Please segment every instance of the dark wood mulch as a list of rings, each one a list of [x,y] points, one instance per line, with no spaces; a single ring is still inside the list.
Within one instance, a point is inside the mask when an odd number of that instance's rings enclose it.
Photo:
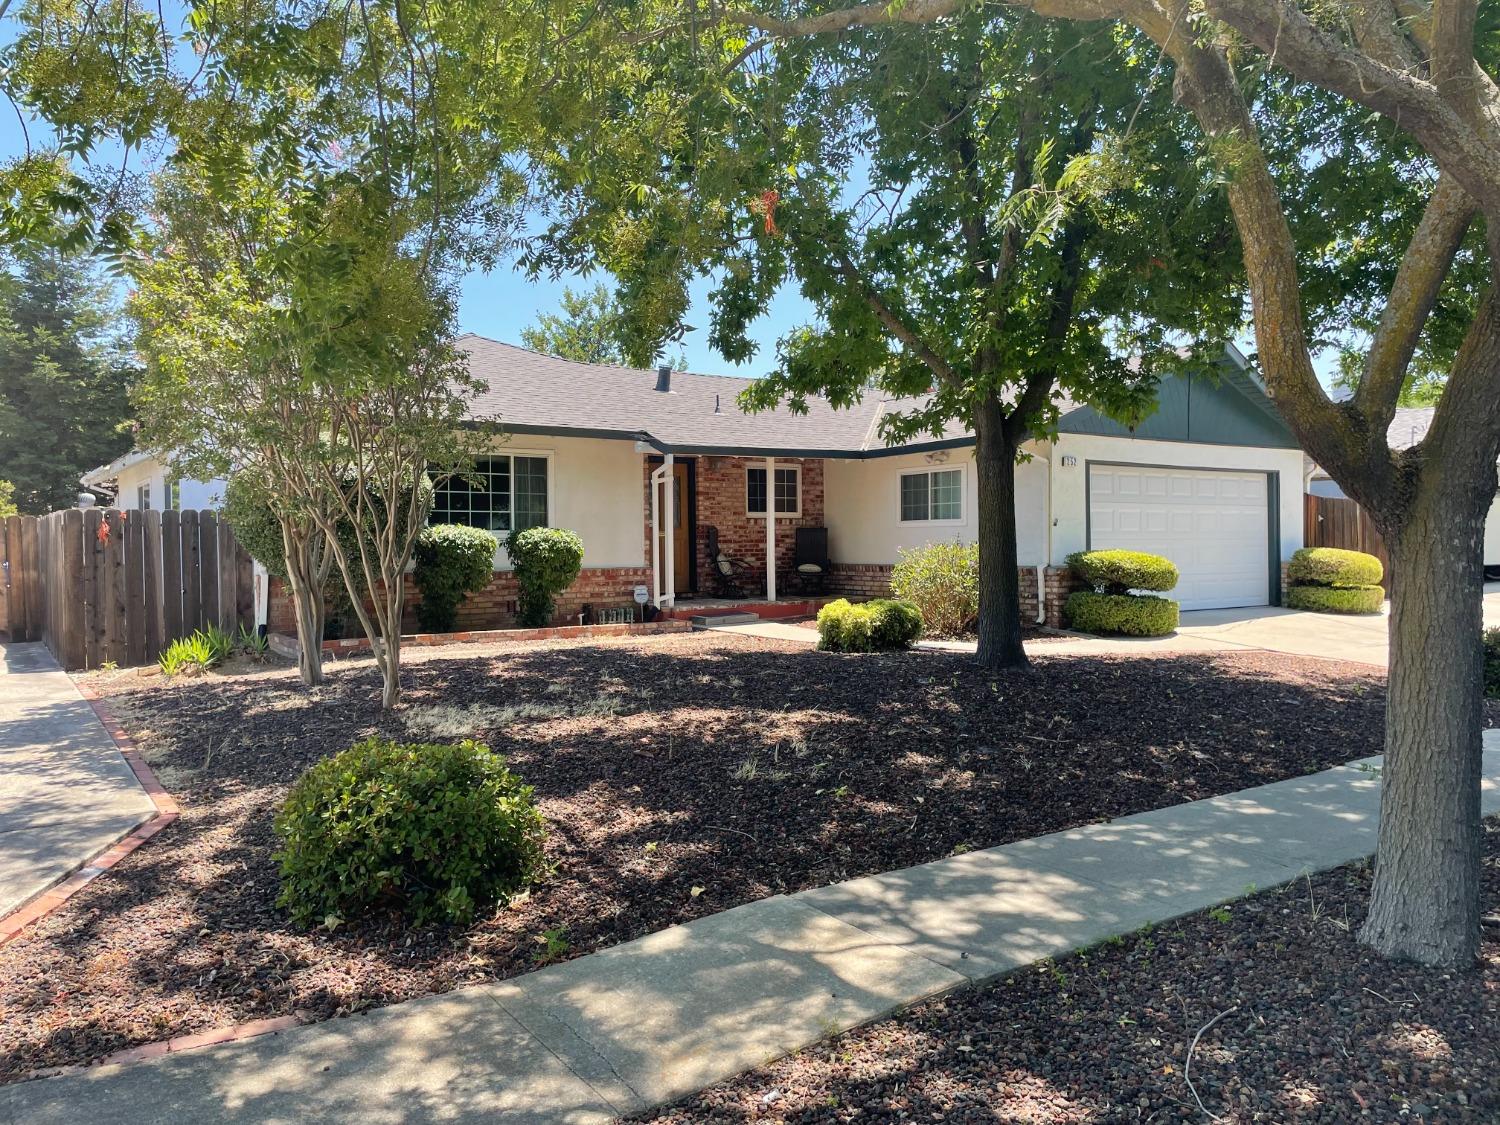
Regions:
[[[1500,1122],[1500,926],[1487,927],[1478,968],[1454,974],[1382,960],[1356,944],[1368,893],[1369,865],[1361,863],[1016,973],[995,983],[923,1005],[716,1087],[651,1118],[660,1125],[742,1122],[1048,1122],[1467,1122]],[[1489,821],[1483,892],[1487,911],[1500,910],[1500,822]],[[1202,1108],[1184,1076],[1197,1031],[1228,1012],[1201,1034],[1189,1076]]]
[[[407,701],[394,715],[377,712],[378,680],[368,661],[337,666],[321,690],[307,692],[289,669],[176,682],[122,675],[98,683],[183,807],[182,819],[0,953],[0,1078],[95,1058],[142,1042],[294,1011],[319,1019],[524,971],[537,963],[543,931],[559,931],[573,956],[760,897],[918,863],[949,854],[1311,772],[1379,751],[1384,677],[1369,667],[1251,653],[1171,658],[1044,656],[1027,669],[990,676],[962,657],[928,653],[836,657],[796,643],[702,634],[579,645],[480,647],[412,653]],[[526,898],[470,928],[406,930],[389,917],[325,932],[297,932],[277,907],[271,819],[291,782],[315,760],[373,733],[487,739],[538,790],[556,871]]]

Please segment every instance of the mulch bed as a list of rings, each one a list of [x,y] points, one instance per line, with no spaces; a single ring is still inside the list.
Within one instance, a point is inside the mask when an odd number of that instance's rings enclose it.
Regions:
[[[1036,656],[1031,668],[989,676],[963,657],[929,653],[837,657],[794,643],[714,633],[588,643],[431,650],[409,654],[407,701],[392,715],[377,711],[378,677],[368,660],[337,664],[322,689],[306,691],[288,668],[178,682],[127,674],[95,680],[183,810],[179,821],[0,952],[0,1081],[176,1035],[292,1012],[321,1019],[528,970],[538,962],[544,930],[562,934],[570,957],[761,897],[928,861],[963,847],[981,847],[1298,775],[1379,751],[1384,677],[1370,667],[1246,652],[1172,658]],[[492,743],[536,789],[551,831],[547,851],[557,870],[525,898],[473,927],[407,930],[391,917],[309,934],[292,928],[278,907],[272,817],[293,780],[317,759],[375,732],[431,740],[475,736]]]
[[[660,1124],[756,1121],[811,1123],[876,1122],[1267,1122],[1495,1122],[1500,1109],[1500,925],[1487,926],[1478,969],[1456,974],[1380,960],[1355,941],[1368,895],[1369,865],[1361,863],[1013,974],[993,984],[926,1004],[715,1087],[651,1119]],[[1500,910],[1500,822],[1489,821],[1483,891],[1486,910]],[[1223,1013],[1192,1050],[1191,1089],[1184,1077],[1194,1036]]]

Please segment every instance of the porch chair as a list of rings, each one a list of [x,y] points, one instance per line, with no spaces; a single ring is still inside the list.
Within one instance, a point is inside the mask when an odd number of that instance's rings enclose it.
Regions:
[[[706,538],[708,555],[713,561],[713,574],[716,593],[722,597],[743,599],[746,595],[740,581],[740,576],[753,569],[747,561],[729,555],[722,550],[716,525],[706,525],[704,529]]]
[[[823,527],[802,527],[796,529],[795,540],[794,567],[804,593],[821,593],[831,566],[828,549],[828,530]]]

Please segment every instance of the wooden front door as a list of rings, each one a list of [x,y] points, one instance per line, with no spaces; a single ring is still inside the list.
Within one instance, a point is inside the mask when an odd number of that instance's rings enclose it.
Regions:
[[[671,541],[669,546],[665,541],[667,536],[663,532],[662,559],[667,549],[673,551],[675,588],[673,593],[684,594],[692,592],[695,586],[693,570],[694,554],[692,548],[694,535],[692,477],[688,463],[679,461],[674,463],[670,486],[673,490],[673,525],[670,531]],[[662,504],[664,516],[665,500],[663,496]]]

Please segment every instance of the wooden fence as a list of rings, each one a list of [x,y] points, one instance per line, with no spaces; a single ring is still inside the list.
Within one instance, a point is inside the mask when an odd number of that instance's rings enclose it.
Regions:
[[[1391,578],[1390,559],[1385,545],[1368,514],[1353,499],[1324,497],[1309,494],[1304,497],[1304,542],[1308,547],[1333,547],[1364,552],[1378,557],[1385,569],[1382,584],[1389,593]]]
[[[111,661],[123,667],[152,663],[171,641],[212,623],[227,630],[256,626],[252,558],[213,511],[136,511],[71,509],[39,517],[16,516],[0,521],[0,626],[14,640],[41,640],[67,670],[90,669]]]

